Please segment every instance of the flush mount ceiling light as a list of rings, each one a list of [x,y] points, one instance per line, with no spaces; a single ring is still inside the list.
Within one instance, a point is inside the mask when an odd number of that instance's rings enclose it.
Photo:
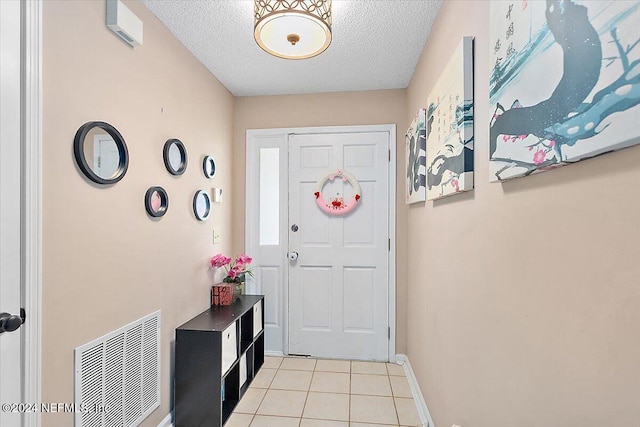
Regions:
[[[286,59],[304,59],[313,57],[325,51],[331,42],[331,0],[254,0],[254,36],[256,41],[261,48],[272,55]]]

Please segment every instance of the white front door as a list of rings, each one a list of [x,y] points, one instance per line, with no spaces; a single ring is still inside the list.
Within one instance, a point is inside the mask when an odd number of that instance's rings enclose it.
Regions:
[[[108,133],[94,135],[93,151],[93,169],[97,176],[106,179],[112,178],[118,169],[120,162],[120,154],[117,146],[112,137]]]
[[[21,300],[21,130],[20,32],[20,0],[0,0],[0,313],[20,314]],[[21,336],[23,329],[21,328],[13,332],[0,333],[0,403],[7,404],[22,402],[22,373]],[[8,411],[3,407],[0,416],[0,426],[19,426],[21,422],[20,413]]]
[[[389,360],[389,336],[389,214],[391,209],[389,189],[389,132],[362,132],[296,135],[289,135],[289,210],[288,215],[289,253],[297,254],[297,260],[289,260],[288,301],[289,353],[331,358],[374,360]],[[324,182],[319,195],[326,203],[355,203],[355,209],[344,215],[333,215],[320,209],[315,194],[319,180]],[[339,170],[347,172],[360,184],[362,194],[358,202],[353,202],[354,186],[337,176],[332,180],[322,178]]]

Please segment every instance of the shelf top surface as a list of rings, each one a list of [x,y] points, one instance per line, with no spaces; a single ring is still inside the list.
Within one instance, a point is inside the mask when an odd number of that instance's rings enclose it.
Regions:
[[[244,314],[250,310],[255,304],[265,297],[262,295],[241,295],[233,304],[226,306],[214,306],[198,315],[177,328],[177,330],[212,331],[221,331],[225,329]]]

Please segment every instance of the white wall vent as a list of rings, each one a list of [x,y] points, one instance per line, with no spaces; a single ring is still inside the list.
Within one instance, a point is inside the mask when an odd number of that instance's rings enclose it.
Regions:
[[[75,349],[75,399],[75,427],[126,427],[139,425],[160,403],[160,310]]]
[[[143,21],[135,15],[121,0],[106,0],[106,25],[111,30],[128,44],[133,47],[142,45],[143,41]]]

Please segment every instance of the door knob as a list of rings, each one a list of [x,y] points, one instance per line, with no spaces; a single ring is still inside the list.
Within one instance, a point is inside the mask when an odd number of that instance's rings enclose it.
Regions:
[[[12,332],[18,329],[24,322],[24,310],[21,309],[21,315],[23,316],[12,315],[8,313],[4,312],[0,313],[0,333],[7,332]]]
[[[288,255],[288,257],[290,261],[294,261],[298,259],[298,253],[296,252],[289,252]]]

